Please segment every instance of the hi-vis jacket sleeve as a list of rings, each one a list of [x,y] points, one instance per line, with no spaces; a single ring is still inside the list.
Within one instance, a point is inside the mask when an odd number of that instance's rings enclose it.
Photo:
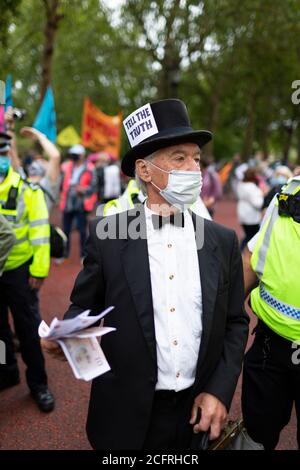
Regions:
[[[48,276],[50,265],[50,229],[48,212],[43,191],[40,189],[31,190],[30,200],[28,206],[29,236],[29,240],[33,250],[33,259],[30,268],[30,273],[31,277],[44,278]]]
[[[15,242],[15,236],[13,231],[9,223],[6,219],[1,213],[0,216],[0,275],[2,274],[3,266],[4,268],[5,261],[9,253]]]

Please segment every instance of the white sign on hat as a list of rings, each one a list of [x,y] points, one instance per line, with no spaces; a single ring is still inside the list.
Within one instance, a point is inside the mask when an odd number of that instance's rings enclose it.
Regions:
[[[152,111],[150,104],[148,103],[138,109],[132,113],[123,121],[123,125],[125,129],[131,147],[134,147],[142,141],[151,136],[158,133],[158,129]]]

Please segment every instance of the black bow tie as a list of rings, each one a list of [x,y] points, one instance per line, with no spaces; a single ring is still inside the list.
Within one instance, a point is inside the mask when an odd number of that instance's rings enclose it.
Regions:
[[[178,212],[180,213],[172,214],[169,216],[164,216],[153,214],[152,215],[152,221],[154,229],[159,229],[163,227],[165,225],[170,223],[178,227],[184,227],[184,215],[182,212]]]

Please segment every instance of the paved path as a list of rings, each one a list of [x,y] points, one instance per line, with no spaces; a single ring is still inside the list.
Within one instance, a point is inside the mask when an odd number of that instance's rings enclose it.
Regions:
[[[90,385],[74,378],[68,364],[57,361],[47,357],[47,366],[50,387],[56,398],[56,408],[54,412],[47,415],[40,412],[30,398],[24,376],[24,366],[19,359],[22,379],[21,384],[0,394],[0,449],[12,450],[21,449],[78,449],[83,450],[91,448],[85,435],[85,422],[87,411]],[[70,292],[77,274],[80,269],[77,233],[73,237],[73,244],[70,262],[59,266],[52,264],[51,273],[41,292],[41,309],[43,318],[49,322],[53,316],[61,317],[68,306]],[[232,200],[219,203],[216,213],[216,221],[235,229],[241,236],[235,215],[235,204]],[[295,416],[282,434],[279,449],[296,449],[296,429]],[[232,417],[240,416],[240,383],[234,398],[231,413]]]

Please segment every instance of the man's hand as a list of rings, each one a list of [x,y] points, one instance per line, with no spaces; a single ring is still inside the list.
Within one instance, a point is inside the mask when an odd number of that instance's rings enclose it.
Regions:
[[[44,281],[44,278],[41,278],[29,277],[29,284],[31,289],[34,289],[39,290],[41,287]]]
[[[5,123],[9,129],[13,129],[14,128],[14,124],[13,109],[10,105],[5,112],[5,117],[4,115]]]
[[[251,260],[252,254],[249,250],[247,246],[243,251],[242,258],[243,262],[244,284],[245,300],[253,288],[255,288],[258,284],[258,278],[256,274],[252,269],[251,264]]]
[[[41,346],[43,350],[49,354],[54,358],[62,361],[66,361],[66,360],[65,356],[60,346],[56,341],[48,340],[42,338],[41,341]]]
[[[202,431],[205,432],[210,429],[210,434],[209,439],[212,440],[217,439],[220,435],[223,427],[225,426],[227,418],[227,412],[226,408],[223,403],[214,396],[210,394],[206,393],[200,393],[195,399],[192,411],[190,423],[194,425],[193,428],[194,434]],[[201,412],[201,417],[199,422],[196,422],[197,414],[199,407]]]
[[[79,185],[76,185],[75,188],[76,193],[82,195],[84,195],[86,193],[86,189]]]

